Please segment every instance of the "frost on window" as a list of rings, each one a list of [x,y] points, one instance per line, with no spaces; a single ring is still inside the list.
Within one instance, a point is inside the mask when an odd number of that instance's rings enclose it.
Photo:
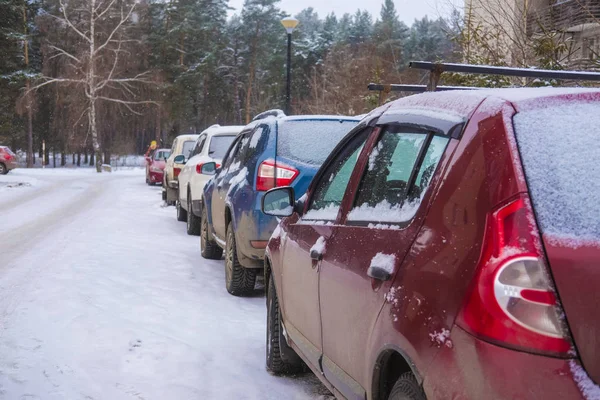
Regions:
[[[372,150],[370,155],[369,158],[369,171],[370,171],[374,170],[376,165],[375,162],[378,156],[380,151],[382,150],[383,146],[382,142],[379,142]]]
[[[366,132],[358,137],[356,141],[349,146],[346,152],[341,154],[340,159],[334,162],[329,170],[320,181],[318,186],[312,199],[312,203],[309,210],[303,217],[303,219],[310,220],[327,220],[331,221],[336,219],[344,197],[348,183],[367,137]]]
[[[407,186],[421,149],[426,139],[426,134],[406,133],[395,133],[386,131],[371,155],[369,162],[369,167],[364,176],[360,186],[357,201],[358,209],[364,213],[371,209],[375,212],[399,211],[406,196]],[[385,218],[374,220],[376,221],[385,221]]]
[[[443,155],[449,139],[444,137],[432,136],[424,156],[420,157],[423,147],[427,142],[427,134],[423,133],[392,132],[387,131],[383,135],[377,146],[371,154],[369,161],[369,168],[365,173],[361,182],[355,206],[348,215],[349,221],[362,221],[378,223],[369,225],[375,227],[386,226],[381,222],[402,223],[410,221],[417,212],[424,194],[431,181],[436,168]],[[417,167],[416,179],[412,182],[411,177]]]
[[[582,244],[589,241],[597,243],[600,239],[600,165],[599,127],[600,123],[600,102],[579,102],[575,104],[559,104],[551,103],[547,107],[522,111],[514,117],[515,133],[532,201],[542,233],[573,247],[578,247]]]
[[[278,155],[292,160],[315,166],[321,166],[337,144],[345,136],[355,127],[358,121],[331,120],[298,120],[296,121],[287,121],[280,123],[277,139],[278,140],[277,151]]]
[[[266,129],[263,127],[259,127],[253,134],[250,140],[249,148],[253,149],[257,148],[259,144],[266,132]]]

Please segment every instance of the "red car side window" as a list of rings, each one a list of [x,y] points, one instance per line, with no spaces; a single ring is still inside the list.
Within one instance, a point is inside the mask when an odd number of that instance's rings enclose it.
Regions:
[[[365,130],[358,135],[337,158],[329,165],[329,169],[323,174],[312,198],[312,201],[308,211],[303,218],[309,220],[313,219],[318,220],[334,220],[336,219],[349,182],[358,159],[371,130]]]
[[[368,165],[360,184],[358,194],[353,208],[348,215],[348,221],[363,222],[388,222],[401,224],[411,221],[420,205],[421,196],[425,191],[449,141],[446,137],[436,136],[426,132],[394,131],[386,130],[370,154]]]

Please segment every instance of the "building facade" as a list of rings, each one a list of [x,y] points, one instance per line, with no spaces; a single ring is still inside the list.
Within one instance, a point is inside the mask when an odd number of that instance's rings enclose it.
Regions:
[[[535,49],[559,52],[558,58],[569,68],[598,68],[600,57],[600,0],[465,0],[465,17],[468,23],[486,32],[496,41],[497,51],[504,55],[506,62],[513,65],[527,65],[529,60],[535,59]]]

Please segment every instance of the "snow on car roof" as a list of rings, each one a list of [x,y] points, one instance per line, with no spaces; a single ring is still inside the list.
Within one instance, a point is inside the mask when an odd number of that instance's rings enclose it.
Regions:
[[[286,121],[321,120],[333,120],[356,121],[360,121],[361,118],[352,116],[330,115],[300,115],[296,116],[288,116],[280,119]]]
[[[219,126],[221,127],[216,127],[211,129],[207,129],[207,130],[211,135],[216,136],[238,135],[244,128],[244,126]]]
[[[491,89],[485,89],[477,91],[478,94],[488,96],[499,97],[508,101],[515,103],[546,97],[551,97],[571,95],[577,95],[587,93],[600,93],[600,88],[562,87],[564,88],[544,87],[539,88],[513,88]]]
[[[458,117],[467,118],[473,113],[484,100],[491,98],[513,103],[518,109],[535,108],[546,103],[539,100],[543,99],[558,98],[562,101],[566,96],[569,100],[576,99],[600,98],[600,88],[584,88],[570,87],[568,88],[508,88],[473,90],[464,90],[441,92],[429,92],[401,98],[384,106],[391,113],[401,109],[426,109],[448,114],[453,114]]]
[[[199,135],[200,134],[183,134],[176,137],[179,139],[183,139],[187,140],[188,139],[197,139]]]

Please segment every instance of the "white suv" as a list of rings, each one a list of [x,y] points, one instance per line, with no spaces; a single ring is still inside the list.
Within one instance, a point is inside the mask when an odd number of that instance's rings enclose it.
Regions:
[[[226,126],[214,125],[202,132],[198,138],[190,156],[178,177],[179,185],[179,191],[177,205],[177,220],[187,222],[187,233],[191,235],[200,235],[201,202],[203,190],[206,182],[212,177],[201,173],[202,165],[208,162],[214,162],[220,165],[223,157],[233,141],[242,130],[244,126]]]

